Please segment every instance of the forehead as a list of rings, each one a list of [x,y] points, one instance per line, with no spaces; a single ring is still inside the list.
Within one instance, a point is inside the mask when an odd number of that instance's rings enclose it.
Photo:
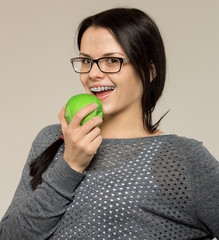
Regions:
[[[83,53],[93,57],[98,57],[105,54],[112,53],[119,53],[123,55],[125,55],[123,50],[122,48],[113,35],[108,29],[100,27],[89,27],[84,33],[82,37],[81,44],[81,50],[80,48],[81,53]]]

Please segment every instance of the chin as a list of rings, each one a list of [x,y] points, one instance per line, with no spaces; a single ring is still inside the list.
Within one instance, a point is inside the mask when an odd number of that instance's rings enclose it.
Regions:
[[[103,104],[103,118],[105,119],[109,119],[113,117],[117,117],[115,116],[119,115],[119,111],[115,111],[115,108],[107,107],[109,108],[105,107],[105,109]]]

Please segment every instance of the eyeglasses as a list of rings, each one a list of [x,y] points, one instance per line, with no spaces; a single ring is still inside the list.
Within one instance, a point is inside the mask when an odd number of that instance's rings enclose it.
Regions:
[[[72,64],[73,68],[76,73],[89,73],[94,63],[96,63],[101,72],[106,73],[116,73],[120,71],[123,63],[129,60],[128,58],[110,57],[104,57],[97,59],[93,59],[82,57],[77,57],[75,58],[71,58],[70,61]]]

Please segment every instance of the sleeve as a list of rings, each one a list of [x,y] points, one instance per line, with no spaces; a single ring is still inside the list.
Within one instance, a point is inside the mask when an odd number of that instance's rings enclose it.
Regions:
[[[196,209],[198,218],[199,218],[203,228],[213,236],[219,239],[219,163],[209,152],[202,144],[201,146],[194,151],[194,160],[192,168],[193,169],[194,189],[194,195],[196,203]]]
[[[41,152],[39,151],[41,144],[46,142],[51,135],[45,130],[39,133],[33,143],[22,173],[21,179],[11,203],[0,223],[0,240],[18,240],[31,239],[33,240],[46,239],[53,234],[60,219],[73,199],[74,195],[74,191],[81,181],[84,175],[73,170],[70,167],[62,157],[61,154],[57,154],[56,159],[57,159],[53,166],[48,168],[46,172],[43,175],[43,181],[41,185],[39,185],[35,191],[32,190],[29,183],[31,179],[29,175],[29,163]]]

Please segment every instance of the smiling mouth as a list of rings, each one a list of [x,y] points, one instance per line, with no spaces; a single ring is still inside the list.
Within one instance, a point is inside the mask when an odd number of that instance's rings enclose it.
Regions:
[[[106,87],[96,87],[90,88],[90,92],[91,91],[94,93],[106,91],[110,90],[114,90],[116,88],[112,86],[108,86]]]
[[[90,90],[94,95],[100,99],[100,100],[105,98],[107,97],[114,91],[115,87],[113,86],[108,86],[104,87],[94,87],[90,88]]]

